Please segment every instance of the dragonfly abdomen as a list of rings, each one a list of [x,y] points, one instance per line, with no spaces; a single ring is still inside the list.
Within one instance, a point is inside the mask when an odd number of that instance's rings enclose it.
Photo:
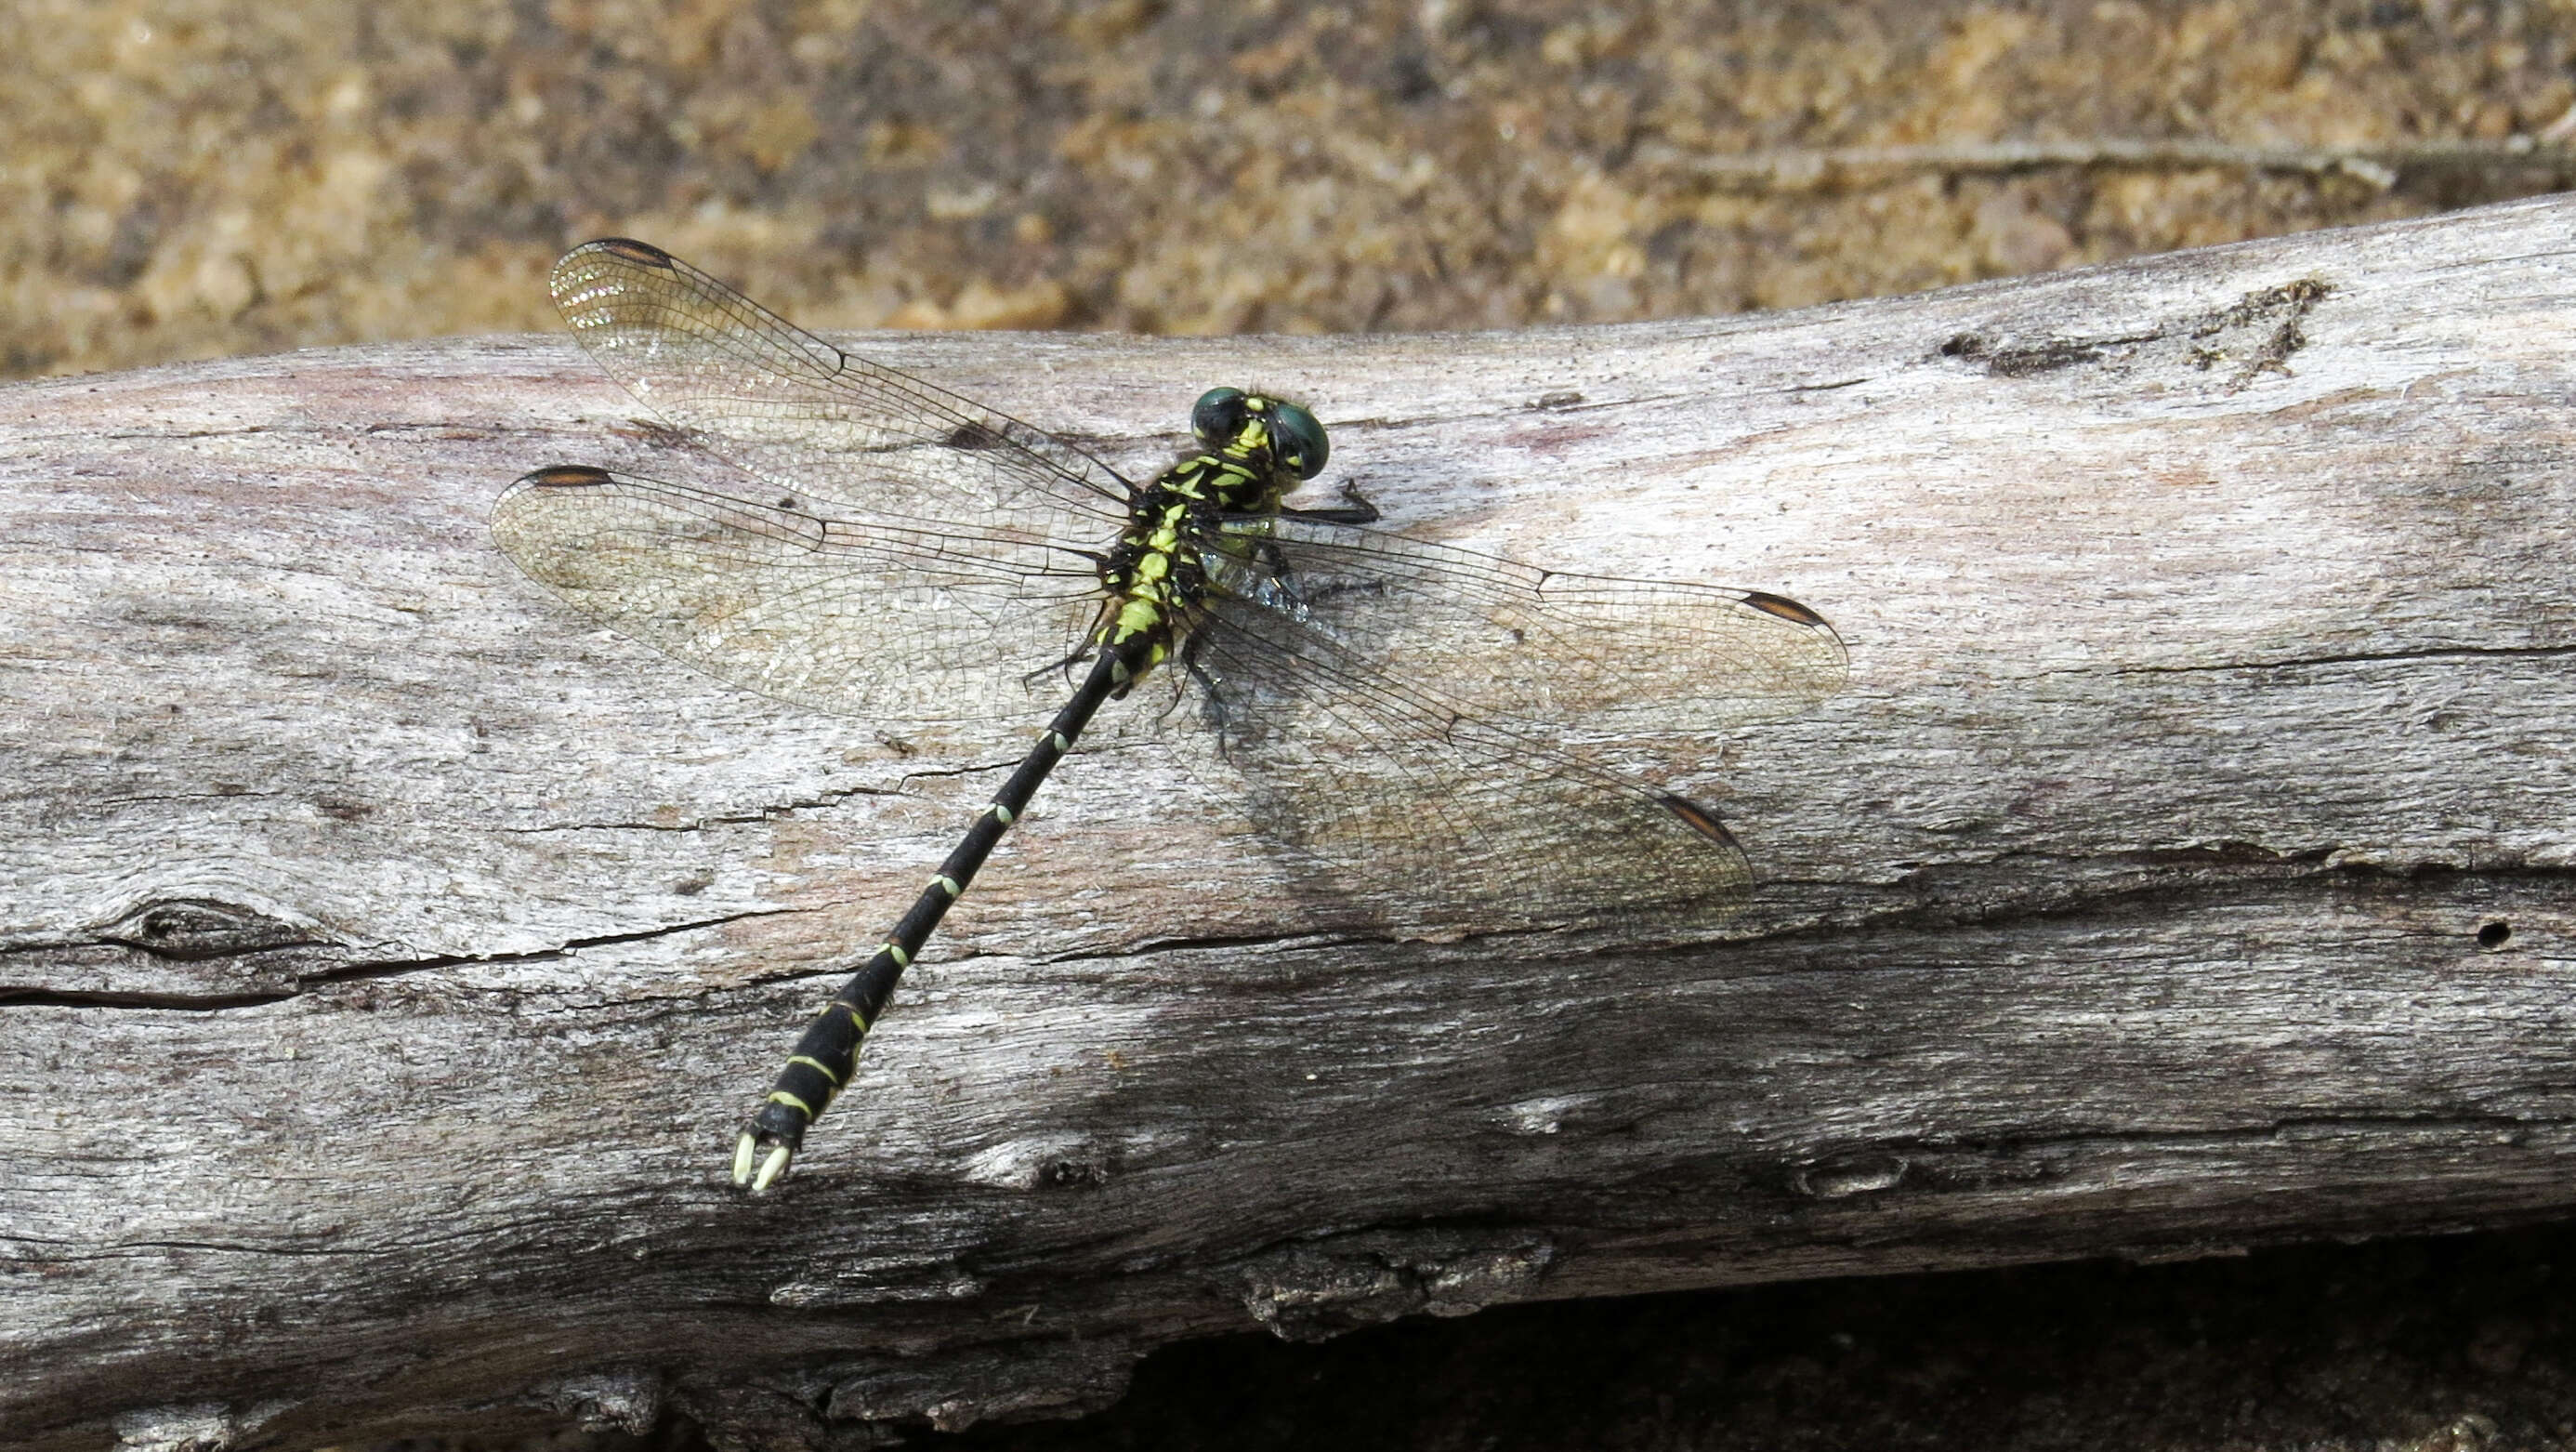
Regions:
[[[854,1075],[865,1034],[882,1012],[902,974],[1102,704],[1142,673],[1140,646],[1102,648],[1086,678],[973,823],[881,946],[812,1019],[738,1141],[734,1169],[736,1181],[764,1191],[783,1171],[810,1127]],[[754,1161],[764,1143],[770,1149],[755,1171]]]

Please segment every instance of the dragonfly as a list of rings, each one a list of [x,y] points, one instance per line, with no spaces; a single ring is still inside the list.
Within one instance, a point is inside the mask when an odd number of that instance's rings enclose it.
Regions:
[[[920,377],[844,351],[650,243],[611,237],[577,246],[552,271],[551,294],[588,355],[690,445],[728,466],[718,481],[671,482],[590,464],[549,464],[510,485],[490,519],[498,548],[579,614],[733,685],[791,704],[859,718],[895,737],[1056,711],[910,907],[806,1026],[733,1146],[732,1180],[757,1195],[781,1179],[814,1123],[857,1076],[860,1048],[928,939],[1049,776],[1111,702],[1131,701],[1138,738],[1177,742],[1179,770],[1235,805],[1295,878],[1322,883],[1401,881],[1401,897],[1470,921],[1568,925],[1657,915],[1716,922],[1740,907],[1753,876],[1744,849],[1716,810],[1614,761],[1618,745],[1788,716],[1834,694],[1846,675],[1845,647],[1820,613],[1770,591],[1559,572],[1381,530],[1376,507],[1352,485],[1317,507],[1289,502],[1327,467],[1329,436],[1310,409],[1267,392],[1219,385],[1196,399],[1182,456],[1151,479],[1129,479],[1090,451]]]

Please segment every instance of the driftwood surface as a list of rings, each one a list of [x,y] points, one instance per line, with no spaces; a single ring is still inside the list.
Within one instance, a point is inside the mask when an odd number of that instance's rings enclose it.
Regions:
[[[1762,873],[1749,910],[1725,927],[1391,941],[1307,933],[1195,787],[1090,753],[1063,770],[902,990],[847,1098],[776,1194],[746,1201],[721,1174],[735,1128],[810,1006],[882,931],[1024,742],[1027,726],[937,757],[727,688],[575,618],[492,549],[483,516],[509,478],[547,461],[646,466],[677,451],[564,337],[320,351],[0,388],[0,728],[10,779],[0,892],[0,1444],[197,1447],[694,1414],[727,1446],[862,1445],[891,1424],[1066,1413],[1109,1400],[1155,1344],[1260,1324],[1289,1336],[1506,1301],[2094,1255],[2188,1256],[2264,1241],[2507,1224],[2576,1208],[2576,1043],[2568,994],[2576,628],[2576,202],[2547,201],[1784,315],[1495,335],[1260,339],[889,335],[861,346],[1151,469],[1200,387],[1241,380],[1307,399],[1334,430],[1336,461],[1403,530],[1557,566],[1777,590],[1825,612],[1851,646],[1850,689],[1808,716],[1731,737],[1712,789]]]

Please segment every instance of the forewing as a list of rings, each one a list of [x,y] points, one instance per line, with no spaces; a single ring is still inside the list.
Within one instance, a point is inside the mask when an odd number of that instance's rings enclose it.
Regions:
[[[1839,691],[1846,675],[1846,651],[1829,625],[1806,606],[1767,592],[1686,583],[1634,581],[1547,571],[1502,558],[1358,528],[1285,518],[1244,525],[1250,548],[1210,564],[1221,586],[1291,615],[1357,665],[1402,678],[1475,717],[1550,739],[1670,735],[1677,730],[1706,732],[1794,715]]]
[[[565,466],[532,472],[505,491],[491,516],[495,541],[522,570],[587,616],[729,682],[798,705],[865,718],[878,729],[895,734],[948,722],[1024,716],[1041,701],[1027,676],[1077,647],[1096,607],[1096,577],[1089,561],[1064,551],[751,502],[718,492],[587,467]]]
[[[713,277],[643,242],[605,238],[571,250],[553,269],[551,292],[575,336],[604,370],[700,446],[840,517],[907,525],[964,523],[1033,543],[1099,544],[1125,522],[1128,485],[1111,468],[1074,446],[906,373],[858,358],[784,320]]]

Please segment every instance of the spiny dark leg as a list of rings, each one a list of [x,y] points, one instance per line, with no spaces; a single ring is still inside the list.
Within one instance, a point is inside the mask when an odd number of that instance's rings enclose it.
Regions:
[[[1093,656],[1096,647],[1086,637],[1086,642],[1055,662],[1023,674],[1021,681],[1024,686],[1034,686],[1048,676],[1062,673],[1068,680],[1072,679],[1072,668]],[[1107,616],[1098,624],[1104,627],[1107,623]]]
[[[1339,493],[1346,504],[1316,509],[1282,508],[1277,511],[1279,516],[1321,523],[1357,526],[1373,524],[1382,518],[1380,511],[1359,491],[1354,483],[1346,479],[1340,486]]]
[[[828,1001],[804,1031],[763,1104],[745,1126],[737,1142],[732,1178],[755,1193],[764,1192],[786,1170],[804,1135],[854,1075],[862,1039],[882,1012],[904,970],[1103,702],[1135,677],[1137,652],[1103,648],[1085,680],[961,840],[879,949]]]
[[[1188,677],[1198,685],[1202,693],[1201,722],[1214,735],[1221,760],[1231,760],[1229,734],[1232,715],[1231,708],[1221,693],[1219,680],[1204,668],[1199,658],[1206,639],[1205,635],[1193,634],[1184,638],[1178,658]]]
[[[1310,607],[1341,595],[1359,592],[1383,595],[1385,586],[1383,581],[1370,580],[1331,585],[1311,593],[1307,591],[1275,540],[1255,537],[1254,548],[1256,557],[1268,570],[1282,592],[1301,606]]]
[[[1276,539],[1258,536],[1254,548],[1256,557],[1278,583],[1284,592],[1293,597],[1296,593],[1294,578],[1283,551],[1279,547]]]

